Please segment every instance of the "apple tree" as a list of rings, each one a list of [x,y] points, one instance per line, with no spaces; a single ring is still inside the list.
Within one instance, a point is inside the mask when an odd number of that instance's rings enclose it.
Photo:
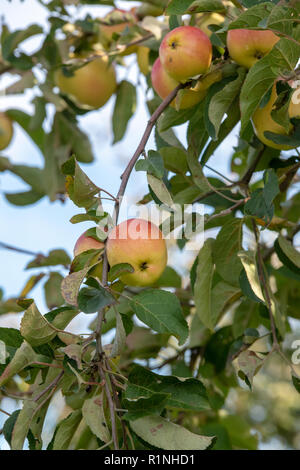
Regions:
[[[6,194],[7,203],[25,207],[47,198],[52,202],[71,200],[75,208],[71,223],[91,223],[76,243],[73,257],[63,250],[52,246],[46,254],[27,251],[29,280],[12,299],[0,294],[0,315],[13,312],[21,314],[20,329],[0,327],[0,401],[8,396],[17,401],[18,407],[6,420],[1,431],[12,449],[44,449],[42,434],[49,404],[58,393],[64,400],[66,413],[58,421],[46,449],[256,449],[258,444],[255,424],[229,405],[241,390],[248,397],[254,397],[261,376],[266,389],[275,390],[275,377],[265,372],[270,365],[276,368],[277,380],[286,380],[287,391],[297,397],[293,407],[299,412],[300,373],[298,356],[292,355],[291,337],[300,317],[299,191],[300,143],[300,3],[296,0],[265,1],[245,0],[150,0],[132,3],[132,8],[110,0],[37,0],[48,12],[48,27],[44,29],[34,22],[24,30],[10,30],[4,21],[1,32],[0,74],[16,76],[16,81],[4,90],[5,94],[23,94],[28,89],[34,90],[33,113],[11,108],[0,114],[0,170],[3,180],[11,172],[29,185],[26,192]],[[115,100],[111,125],[115,143],[122,141],[136,107],[136,86],[128,79],[118,80],[119,72],[129,68],[128,58],[135,58],[141,79],[148,85],[143,101],[150,117],[129,153],[117,194],[98,186],[97,175],[91,181],[81,166],[95,160],[88,136],[80,129],[78,118],[96,109],[100,127],[102,106],[110,100]],[[138,195],[140,206],[162,205],[167,218],[150,235],[146,221],[138,221],[141,237],[117,237],[122,223],[128,228],[132,221],[118,220],[129,179],[134,170],[146,176],[144,193]],[[21,126],[43,156],[43,167],[13,164],[5,153],[15,126]],[[177,230],[171,252],[185,259],[191,227],[202,240],[184,276],[178,273],[171,254],[167,263],[168,236]],[[288,428],[278,418],[270,417],[289,447],[299,447],[299,430],[291,417]],[[80,313],[92,316],[88,335],[70,332],[68,325]],[[211,166],[209,161],[221,148],[226,149],[230,178]],[[48,312],[42,312],[30,294],[36,284],[42,285]],[[99,15],[74,20],[74,11],[84,5],[99,6]],[[24,51],[23,42],[38,35],[43,37],[40,48],[30,55]],[[188,205],[193,208],[188,217],[178,222],[177,213]],[[238,141],[232,149],[226,142],[234,133]],[[0,248],[23,251],[2,240]],[[177,126],[186,130],[186,140],[178,137]],[[107,198],[114,204],[111,213],[104,209]],[[148,141],[153,132],[156,144],[152,149]],[[199,228],[199,204],[204,207]],[[257,399],[264,403],[263,386]]]

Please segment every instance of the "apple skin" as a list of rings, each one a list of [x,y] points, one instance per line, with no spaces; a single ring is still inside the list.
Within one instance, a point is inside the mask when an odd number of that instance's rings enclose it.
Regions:
[[[182,95],[179,105],[179,109],[185,109],[193,106],[200,102],[206,96],[208,88],[217,81],[221,80],[222,76],[221,71],[212,71],[203,78],[198,81],[196,85],[192,88],[181,91]],[[152,68],[151,77],[153,87],[159,96],[164,100],[169,94],[179,83],[168,74],[163,67],[159,58],[157,58]],[[173,107],[176,107],[176,98],[169,104]]]
[[[157,58],[153,66],[151,74],[151,78],[153,87],[159,96],[164,100],[170,93],[179,83],[169,75],[163,67],[159,58]],[[200,88],[199,90],[193,89],[182,90],[183,95],[178,109],[185,109],[193,106],[200,102],[204,98],[206,94],[206,90]],[[176,100],[174,99],[170,105],[173,107],[176,107]]]
[[[93,249],[100,249],[104,248],[104,243],[100,241],[98,241],[92,237],[86,235],[85,231],[77,240],[74,247],[74,258],[83,252]]]
[[[117,264],[124,263],[129,263],[134,269],[134,273],[126,273],[120,276],[121,281],[130,286],[147,286],[151,285],[160,277],[166,266],[167,262],[167,250],[166,243],[160,230],[156,225],[143,219],[134,218],[123,222],[113,228],[108,237],[106,247],[108,261],[111,267]]]
[[[86,251],[93,249],[97,250],[104,249],[104,242],[98,241],[92,237],[86,235],[85,231],[77,240],[74,247],[74,257],[75,257]],[[93,267],[89,273],[91,276],[99,278],[101,281],[102,277],[103,264],[101,260],[98,264]],[[98,255],[96,255],[95,262],[97,259]]]
[[[275,102],[277,98],[276,85],[274,83],[272,90],[270,99],[268,103],[262,108],[258,108],[253,115],[252,120],[253,126],[256,134],[259,139],[266,145],[272,148],[282,150],[289,150],[295,148],[287,145],[281,144],[277,144],[269,139],[265,138],[264,132],[269,131],[281,135],[288,135],[284,127],[279,124],[272,119],[271,113]],[[294,104],[292,96],[289,108],[289,114],[290,118],[295,118],[300,117],[300,104]],[[299,89],[292,94],[297,93],[299,97]],[[290,132],[293,128],[292,122],[290,126]]]
[[[55,75],[55,81],[61,92],[70,96],[80,106],[86,106],[93,109],[97,109],[103,106],[109,99],[115,91],[117,86],[115,70],[112,64],[108,64],[108,60],[106,56],[102,56],[89,62],[85,65],[74,72],[73,76],[68,77],[64,75],[61,69],[58,70]]]
[[[4,113],[0,113],[0,150],[4,150],[10,144],[13,134],[13,127],[11,119]]]
[[[193,26],[181,26],[172,30],[166,35],[161,43],[159,50],[159,56],[162,64],[168,74],[173,78],[179,82],[185,82],[190,78],[194,77],[207,72],[211,64],[212,56],[212,45],[207,35],[198,28]]]
[[[266,30],[262,31],[243,29],[234,29],[227,32],[227,46],[230,56],[236,63],[249,69],[260,59],[270,52],[273,46],[281,39],[271,31]]]

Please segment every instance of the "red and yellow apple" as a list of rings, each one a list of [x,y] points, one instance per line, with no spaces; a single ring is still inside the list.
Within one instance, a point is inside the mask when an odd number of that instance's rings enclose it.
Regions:
[[[276,83],[274,84],[272,89],[271,96],[267,104],[262,108],[258,108],[255,112],[252,118],[252,121],[256,135],[264,144],[270,147],[281,150],[288,150],[296,147],[283,144],[277,144],[268,138],[263,134],[267,131],[284,136],[288,136],[293,129],[293,125],[291,122],[289,132],[272,118],[271,113],[274,108],[274,105],[277,99]],[[300,87],[293,92],[289,106],[288,112],[290,118],[300,118]]]
[[[134,268],[134,272],[122,274],[119,278],[126,284],[132,286],[146,286],[151,285],[160,277],[166,266],[167,262],[167,248],[162,233],[156,225],[147,220],[135,218],[123,222],[113,228],[108,237],[106,246],[108,261],[111,267],[121,263],[128,263]]]
[[[185,82],[190,78],[196,77],[207,72],[211,64],[212,56],[212,46],[208,36],[197,27],[189,26],[181,26],[172,30],[166,35],[161,43],[159,50],[159,55],[162,65],[166,71],[171,77],[179,82]]]
[[[270,52],[273,46],[281,39],[271,31],[266,30],[262,31],[243,29],[233,29],[227,32],[227,48],[232,59],[238,64],[248,68],[252,67],[256,62]]]
[[[84,232],[77,240],[74,247],[74,257],[78,256],[82,253],[92,249],[96,250],[100,250],[104,249],[104,242],[99,241],[92,237],[87,235],[87,232]],[[89,273],[92,277],[98,277],[101,281],[102,275],[102,271],[103,267],[102,258],[98,264],[93,267]],[[99,255],[97,255],[93,258],[92,263],[97,261]]]
[[[109,65],[108,58],[104,55],[89,62],[85,65],[75,70],[72,76],[66,76],[60,68],[56,73],[55,76],[56,85],[60,88],[61,92],[69,96],[80,106],[85,106],[93,109],[97,109],[103,106],[109,99],[115,91],[117,86],[115,70],[112,64]]]
[[[179,109],[185,109],[193,106],[200,102],[206,95],[208,89],[214,82],[218,81],[222,78],[222,74],[219,70],[218,72],[212,72],[201,80],[200,79],[193,88],[185,89],[181,91],[182,95],[179,104]],[[157,58],[152,68],[151,77],[153,87],[159,96],[164,100],[179,83],[168,74],[162,65],[160,59]],[[176,100],[174,99],[171,104],[171,106],[176,107]]]
[[[4,113],[0,113],[0,150],[3,150],[8,146],[11,141],[13,134],[13,127],[11,119]]]

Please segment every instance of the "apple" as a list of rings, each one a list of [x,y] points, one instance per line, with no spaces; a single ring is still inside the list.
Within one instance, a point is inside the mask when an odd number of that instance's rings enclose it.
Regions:
[[[190,78],[196,77],[199,75],[207,72],[210,66],[212,58],[212,45],[207,35],[198,28],[193,26],[181,26],[174,29],[167,34],[162,41],[159,50],[159,56],[162,64],[168,74],[173,78],[179,82],[185,82]]]
[[[125,273],[120,276],[121,281],[130,286],[147,286],[152,284],[160,277],[166,266],[167,262],[167,250],[166,243],[161,232],[157,226],[149,221],[143,219],[133,218],[125,221],[113,228],[108,237],[106,246],[108,261],[111,267],[121,263],[129,263],[134,269],[134,273]]]
[[[205,13],[201,14],[197,14],[196,16],[195,25],[209,37],[211,36],[212,32],[209,28],[210,25],[221,25],[224,21],[224,16],[223,16],[218,13]]]
[[[75,257],[84,252],[93,249],[100,249],[104,248],[104,243],[100,241],[99,241],[92,237],[87,235],[87,232],[84,232],[77,240],[74,247],[74,257]]]
[[[112,64],[109,64],[107,56],[102,55],[74,71],[72,76],[66,76],[60,68],[55,75],[55,81],[61,92],[69,96],[74,100],[76,104],[93,109],[97,109],[103,106],[109,99],[115,91],[117,86],[115,70]]]
[[[272,90],[270,99],[266,105],[262,108],[258,108],[253,115],[252,120],[255,132],[258,138],[266,145],[273,148],[281,150],[288,150],[294,148],[288,145],[281,144],[277,144],[271,140],[265,137],[264,132],[269,131],[281,135],[288,135],[288,134],[284,127],[279,124],[273,120],[271,113],[274,107],[277,98],[276,85],[274,83]],[[290,118],[300,118],[300,103],[296,104],[300,100],[292,99],[300,96],[300,87],[294,91],[290,101],[288,113]],[[293,126],[291,122],[290,127],[290,133],[293,129]]]
[[[200,102],[206,95],[208,89],[211,84],[221,79],[223,74],[219,72],[212,72],[197,82],[197,84],[192,88],[180,91],[182,92],[181,99],[179,105],[179,109],[185,109],[193,106]],[[169,94],[179,83],[168,74],[162,65],[160,59],[157,58],[152,68],[151,77],[153,87],[159,96],[164,100]],[[171,106],[176,107],[176,100],[174,99],[171,104]]]
[[[104,47],[109,48],[113,41],[113,33],[121,34],[127,27],[129,28],[133,25],[137,23],[137,17],[133,9],[130,11],[119,9],[114,9],[110,12],[101,20],[104,22],[100,24],[100,38],[101,42],[104,42]],[[137,51],[138,46],[130,46],[124,51],[119,55],[128,55],[132,53]]]
[[[85,231],[77,240],[74,247],[74,257],[75,257],[86,251],[93,249],[98,250],[104,249],[104,243],[93,238],[94,237],[88,236]],[[101,260],[98,264],[93,267],[89,273],[91,276],[99,278],[101,281],[102,277],[103,264]],[[92,262],[96,262],[99,256],[98,254],[93,258]]]
[[[0,113],[0,150],[3,150],[8,146],[11,141],[13,134],[13,127],[11,119],[4,113]]]
[[[247,68],[251,67],[260,59],[270,52],[273,46],[281,39],[271,31],[266,30],[262,31],[243,29],[233,29],[228,32],[227,37],[227,48],[232,59],[237,63]]]

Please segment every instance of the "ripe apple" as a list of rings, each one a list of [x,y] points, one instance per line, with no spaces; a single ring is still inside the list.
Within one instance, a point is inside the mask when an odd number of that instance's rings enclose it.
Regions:
[[[205,13],[201,14],[197,14],[196,16],[195,25],[209,37],[211,36],[212,32],[209,28],[210,25],[221,25],[224,21],[224,16],[223,16],[218,13]]]
[[[129,263],[134,269],[134,273],[125,273],[119,277],[125,284],[133,286],[147,286],[152,284],[160,277],[166,266],[167,260],[167,250],[166,243],[160,230],[155,224],[145,220],[135,218],[123,222],[113,228],[108,237],[106,246],[108,261],[111,267],[121,263]]]
[[[182,90],[181,100],[179,104],[179,109],[185,109],[193,106],[201,101],[206,96],[207,90],[214,82],[219,81],[222,77],[222,73],[218,71],[219,72],[212,72],[202,79],[198,81],[194,88]],[[151,74],[152,85],[159,96],[164,100],[169,94],[179,83],[168,74],[162,65],[160,59],[157,58],[153,66]],[[176,107],[176,100],[174,99],[171,104],[171,106]]]
[[[74,255],[75,257],[82,253],[83,252],[93,249],[100,249],[104,248],[104,243],[100,241],[99,241],[92,237],[87,235],[85,231],[77,240],[74,247]]]
[[[252,120],[255,132],[258,138],[266,145],[273,148],[281,150],[288,150],[294,148],[288,145],[281,144],[277,144],[269,139],[265,137],[264,132],[269,131],[281,135],[288,135],[288,134],[284,127],[279,124],[272,119],[271,113],[277,98],[276,85],[275,83],[272,90],[270,99],[266,105],[262,108],[258,108],[253,115]],[[293,97],[299,96],[299,87],[293,93],[290,103],[288,112],[290,118],[300,118],[300,102],[298,105],[295,99],[293,101]],[[293,126],[291,122],[290,127],[290,133],[293,129]]]
[[[62,92],[70,96],[78,105],[96,109],[102,107],[109,99],[115,91],[117,87],[115,70],[112,64],[109,64],[107,56],[103,55],[98,58],[92,60],[85,65],[75,70],[72,76],[66,76],[60,68],[55,75],[55,82]]]
[[[210,66],[212,58],[212,46],[208,36],[197,27],[189,26],[181,26],[172,30],[166,35],[161,43],[159,50],[159,56],[162,64],[168,74],[173,78],[179,82],[185,82],[190,78],[195,77],[206,72]]]
[[[74,247],[74,257],[75,257],[86,251],[93,249],[98,250],[104,249],[104,243],[93,238],[93,237],[86,235],[85,231],[77,240]],[[101,280],[102,276],[102,272],[103,266],[102,259],[98,264],[93,267],[89,273],[92,277],[97,277]],[[97,261],[99,255],[96,255],[92,261]]]
[[[237,63],[247,68],[251,67],[260,59],[270,52],[273,46],[281,39],[271,31],[266,30],[262,31],[243,29],[233,29],[228,32],[227,37],[227,48],[232,59]]]
[[[12,138],[13,134],[13,127],[11,119],[4,113],[0,113],[0,150],[4,150],[9,144]]]
[[[100,26],[100,38],[101,42],[104,42],[104,46],[108,49],[113,41],[113,33],[121,34],[127,27],[129,28],[133,25],[137,23],[137,17],[134,10],[128,11],[120,9],[114,9],[106,15],[102,20],[103,22]],[[138,46],[131,46],[119,55],[128,55],[132,53],[137,51]]]

